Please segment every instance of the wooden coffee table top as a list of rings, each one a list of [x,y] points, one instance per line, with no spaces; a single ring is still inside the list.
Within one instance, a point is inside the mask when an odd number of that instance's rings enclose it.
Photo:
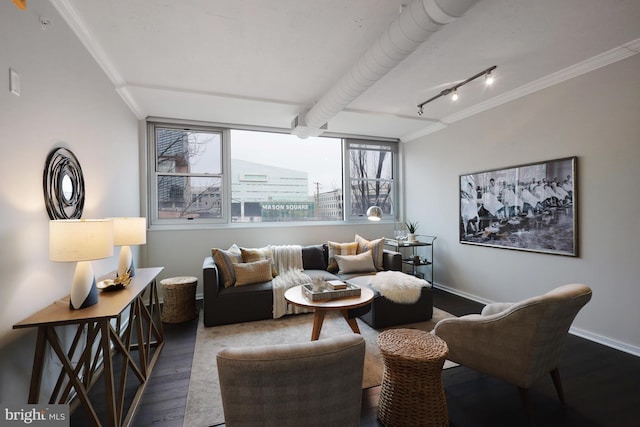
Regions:
[[[361,296],[347,297],[331,300],[313,301],[309,300],[303,293],[302,288],[303,284],[291,288],[286,291],[284,295],[285,299],[290,303],[295,305],[314,309],[314,319],[311,340],[315,340],[319,339],[325,314],[330,311],[339,311],[354,333],[361,334],[355,318],[350,318],[348,313],[349,309],[355,308],[369,304],[373,299],[374,294],[372,290],[365,287],[361,287]]]
[[[361,287],[361,296],[340,298],[331,300],[312,301],[303,294],[302,285],[301,285],[290,288],[284,294],[285,299],[290,303],[298,306],[312,308],[319,310],[323,310],[327,311],[332,310],[346,310],[366,305],[372,301],[374,294],[372,290],[366,287]]]

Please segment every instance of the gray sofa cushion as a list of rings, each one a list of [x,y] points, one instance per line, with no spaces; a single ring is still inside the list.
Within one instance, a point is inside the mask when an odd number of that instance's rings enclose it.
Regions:
[[[327,265],[325,249],[324,245],[311,245],[302,247],[302,252],[303,270],[327,270]]]

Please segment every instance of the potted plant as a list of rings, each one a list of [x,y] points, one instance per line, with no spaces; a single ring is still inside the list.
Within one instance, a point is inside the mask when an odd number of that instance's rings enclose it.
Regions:
[[[419,224],[416,220],[416,222],[407,222],[406,225],[408,232],[407,240],[411,242],[417,241],[416,240],[416,232],[419,226]]]

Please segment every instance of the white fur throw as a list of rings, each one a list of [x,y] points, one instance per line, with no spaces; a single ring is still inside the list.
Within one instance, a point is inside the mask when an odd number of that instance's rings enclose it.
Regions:
[[[417,302],[420,297],[422,288],[430,285],[427,281],[405,273],[397,271],[381,271],[371,278],[371,286],[379,292],[385,297],[393,302],[405,304],[411,304]]]

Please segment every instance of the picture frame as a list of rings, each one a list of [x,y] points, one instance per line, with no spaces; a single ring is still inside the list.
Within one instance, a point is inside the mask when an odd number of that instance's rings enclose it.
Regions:
[[[577,157],[574,156],[460,175],[459,180],[460,203],[459,214],[460,243],[568,256],[578,257],[577,184]]]

